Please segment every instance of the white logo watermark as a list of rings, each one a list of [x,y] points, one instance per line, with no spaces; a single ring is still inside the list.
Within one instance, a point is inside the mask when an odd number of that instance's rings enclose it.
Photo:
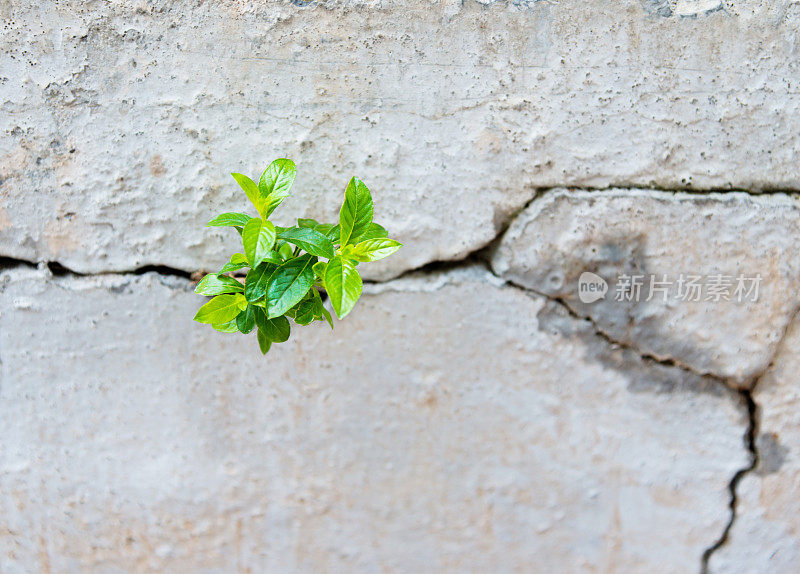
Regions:
[[[608,284],[603,278],[596,274],[588,271],[582,273],[579,279],[578,296],[583,303],[591,303],[604,298],[608,290]]]
[[[666,302],[670,300],[688,302],[717,302],[721,301],[744,302],[757,302],[759,295],[759,289],[762,278],[760,274],[752,276],[743,274],[737,275],[715,274],[709,275],[682,273],[675,277],[670,277],[666,274],[619,274],[614,285],[614,301],[622,302],[631,301],[635,302],[656,300]],[[584,303],[591,303],[604,298],[609,289],[608,281],[596,274],[588,271],[581,274],[578,281],[578,297]]]

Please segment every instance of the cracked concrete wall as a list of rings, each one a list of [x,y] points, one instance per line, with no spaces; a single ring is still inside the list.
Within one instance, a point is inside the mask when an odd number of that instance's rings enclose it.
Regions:
[[[415,572],[793,572],[800,559],[797,478],[798,350],[798,246],[799,2],[746,0],[476,1],[412,2],[3,2],[0,47],[0,510],[0,571]],[[347,178],[358,174],[372,187],[378,217],[406,247],[373,269],[363,302],[335,331],[305,327],[263,359],[250,339],[218,333],[189,320],[202,300],[191,292],[190,272],[218,267],[235,248],[236,234],[202,228],[215,213],[246,208],[230,170],[255,175],[277,156],[293,157],[300,169],[292,198],[277,212],[280,224],[302,215],[334,220]],[[581,301],[576,286],[586,270],[609,280],[622,274],[761,276],[759,297],[751,301],[653,299]]]

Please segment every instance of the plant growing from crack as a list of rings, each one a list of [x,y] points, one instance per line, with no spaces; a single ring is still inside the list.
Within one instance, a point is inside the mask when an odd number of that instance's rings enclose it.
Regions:
[[[204,276],[195,289],[195,293],[214,297],[197,310],[194,320],[211,326],[218,331],[229,333],[238,331],[247,334],[255,330],[261,352],[266,354],[273,343],[285,342],[290,336],[290,319],[300,326],[325,319],[333,329],[333,321],[323,302],[322,291],[326,292],[338,318],[342,319],[352,310],[362,291],[362,280],[357,269],[359,263],[379,260],[397,251],[403,244],[389,238],[386,229],[373,222],[373,203],[369,188],[354,176],[347,185],[338,224],[320,223],[312,219],[298,219],[295,227],[278,227],[267,219],[289,194],[296,176],[295,163],[288,159],[276,159],[265,169],[257,184],[246,175],[231,173],[260,216],[254,217],[244,213],[222,213],[206,225],[216,227],[232,226],[241,234],[244,253],[234,253],[220,271]],[[249,267],[244,284],[230,274]]]

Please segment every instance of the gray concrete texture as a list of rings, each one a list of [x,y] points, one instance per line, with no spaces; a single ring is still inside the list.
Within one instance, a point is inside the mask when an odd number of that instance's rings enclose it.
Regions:
[[[0,572],[796,572],[800,557],[800,432],[799,220],[800,2],[740,0],[345,2],[0,2],[0,534]],[[220,267],[237,248],[236,232],[202,227],[218,212],[248,210],[230,171],[256,176],[275,157],[291,157],[299,167],[293,194],[275,214],[281,225],[303,216],[335,221],[347,179],[356,174],[373,190],[376,218],[406,247],[370,270],[363,300],[332,332],[325,326],[294,327],[292,339],[261,357],[254,336],[222,334],[190,320],[200,303],[188,274]],[[759,277],[758,297],[680,299],[676,278],[714,278]],[[618,300],[620,276],[669,278],[669,292]],[[604,298],[586,303],[577,289],[585,271],[609,283]]]

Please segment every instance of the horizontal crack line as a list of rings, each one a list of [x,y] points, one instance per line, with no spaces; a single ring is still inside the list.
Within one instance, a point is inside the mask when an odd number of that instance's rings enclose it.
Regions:
[[[13,268],[24,267],[38,269],[44,268],[54,276],[66,276],[87,277],[113,275],[141,275],[151,272],[166,276],[173,276],[188,279],[192,278],[193,272],[188,271],[164,265],[158,265],[150,264],[127,270],[106,270],[98,272],[80,272],[69,268],[57,261],[41,261],[37,262],[16,258],[0,256],[0,271]]]
[[[626,184],[622,183],[599,187],[569,185],[530,187],[530,198],[503,218],[494,237],[473,249],[465,255],[456,258],[430,261],[386,279],[368,280],[369,283],[382,283],[405,277],[412,274],[441,270],[449,266],[455,266],[472,261],[476,255],[488,250],[500,241],[515,219],[535,201],[549,194],[564,190],[599,194],[616,190],[644,191],[659,194],[670,194],[685,193],[689,202],[693,196],[740,193],[756,197],[763,195],[781,195],[797,198],[800,194],[800,189],[780,188],[756,190],[750,190],[739,188],[708,188],[700,189],[688,187],[683,188],[677,187],[667,188]],[[193,269],[183,269],[163,264],[151,263],[136,268],[117,270],[110,269],[92,272],[83,272],[72,269],[58,261],[34,261],[8,256],[0,255],[0,270],[20,266],[37,267],[43,264],[55,275],[90,276],[116,274],[143,274],[148,272],[199,280],[205,270]]]
[[[747,188],[738,186],[714,187],[695,187],[688,185],[683,186],[677,185],[670,186],[648,185],[621,182],[617,183],[613,182],[597,186],[573,184],[538,186],[529,188],[538,194],[551,192],[565,189],[567,190],[594,193],[602,193],[614,190],[620,190],[641,191],[668,194],[684,193],[697,196],[710,195],[722,195],[738,193],[755,196],[782,195],[793,197],[800,195],[800,188],[792,186],[760,187]]]

